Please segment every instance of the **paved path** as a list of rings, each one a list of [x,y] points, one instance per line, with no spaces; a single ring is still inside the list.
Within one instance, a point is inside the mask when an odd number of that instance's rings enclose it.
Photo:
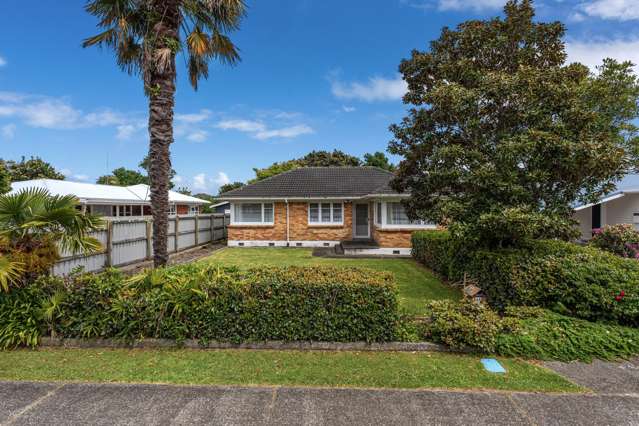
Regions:
[[[574,382],[600,393],[617,393],[639,394],[639,357],[621,362],[607,362],[596,360],[589,364],[577,362],[566,363],[556,362],[546,362],[544,365]]]
[[[216,424],[287,425],[291,424],[318,425],[440,424],[453,425],[547,425],[561,424],[572,425],[639,425],[639,395],[602,394],[598,395],[473,392],[458,392],[427,390],[387,390],[266,387],[209,387],[150,385],[72,384],[18,382],[0,382],[0,423],[4,425],[126,424],[133,425],[160,424]]]

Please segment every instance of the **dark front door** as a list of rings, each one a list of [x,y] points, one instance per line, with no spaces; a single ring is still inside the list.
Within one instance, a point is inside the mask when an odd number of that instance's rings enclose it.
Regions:
[[[354,238],[369,238],[369,208],[368,204],[355,204],[355,226],[354,224],[355,232]]]

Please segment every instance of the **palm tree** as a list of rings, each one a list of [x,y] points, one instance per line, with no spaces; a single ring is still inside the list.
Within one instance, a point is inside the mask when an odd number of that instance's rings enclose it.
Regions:
[[[52,196],[46,189],[29,188],[16,193],[0,195],[0,285],[6,292],[10,284],[22,278],[24,272],[33,275],[46,271],[60,256],[60,250],[73,254],[78,253],[91,253],[101,249],[101,243],[89,234],[103,227],[103,220],[98,216],[82,213],[78,208],[78,200],[73,196]]]
[[[235,64],[239,59],[238,50],[225,34],[238,28],[239,23],[245,12],[245,6],[242,0],[91,0],[85,8],[89,13],[99,18],[98,26],[103,32],[84,40],[83,46],[104,46],[114,50],[118,67],[129,73],[141,75],[149,102],[149,125],[150,145],[149,150],[150,164],[149,171],[153,220],[153,233],[154,263],[156,267],[165,265],[168,259],[167,244],[169,174],[171,167],[169,147],[173,140],[173,117],[176,71],[175,61],[178,51],[185,54],[191,86],[196,90],[199,79],[208,77],[208,62],[215,59],[228,64]]]

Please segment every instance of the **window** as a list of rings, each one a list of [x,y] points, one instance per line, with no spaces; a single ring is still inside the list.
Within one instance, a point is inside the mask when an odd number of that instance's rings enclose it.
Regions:
[[[274,208],[273,203],[240,203],[233,205],[233,216],[232,221],[233,223],[256,224],[272,224],[274,220]]]
[[[189,209],[189,215],[198,215],[199,213],[199,207],[197,206],[190,206]]]
[[[174,204],[170,204],[169,207],[169,215],[176,215],[177,213],[176,205]]]
[[[432,223],[422,220],[411,221],[408,217],[402,203],[400,202],[379,202],[376,206],[376,212],[375,223],[381,227],[430,227],[434,227]]]
[[[309,224],[343,224],[343,203],[309,203],[309,213],[308,220]]]

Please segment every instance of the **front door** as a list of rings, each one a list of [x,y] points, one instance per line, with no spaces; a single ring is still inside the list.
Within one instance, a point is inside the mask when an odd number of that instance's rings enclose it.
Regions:
[[[368,204],[355,204],[354,238],[370,238],[369,229],[369,208]]]

